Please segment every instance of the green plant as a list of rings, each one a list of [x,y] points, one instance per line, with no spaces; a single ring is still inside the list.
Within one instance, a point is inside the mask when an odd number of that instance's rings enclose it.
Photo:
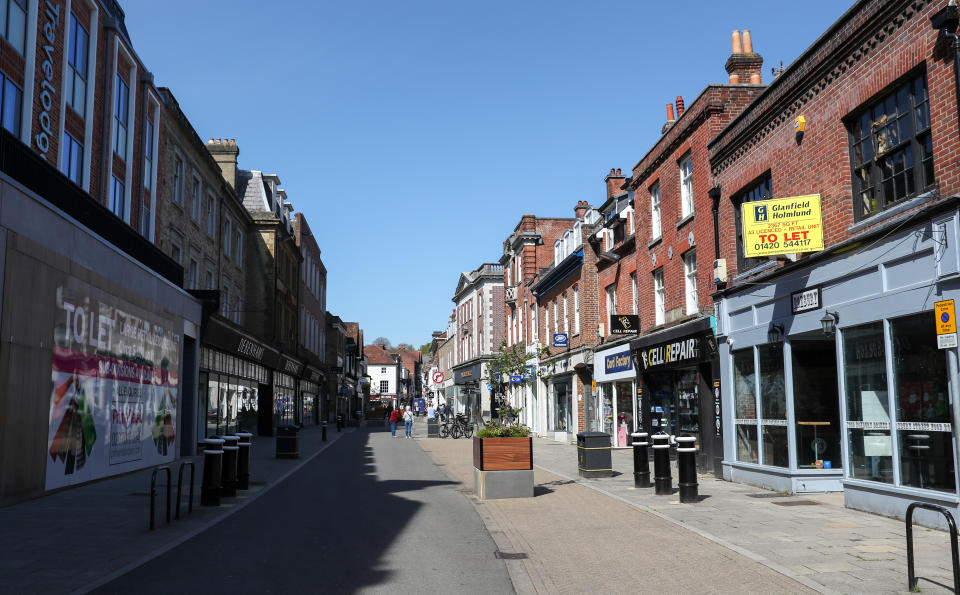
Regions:
[[[523,426],[511,426],[505,425],[499,422],[491,422],[481,429],[477,431],[476,436],[480,438],[515,437],[527,437],[529,434],[529,429]]]
[[[546,357],[550,351],[544,346],[539,346],[532,352],[528,352],[523,345],[517,344],[508,347],[505,339],[489,364],[491,374],[491,381],[495,386],[498,392],[502,392],[503,386],[503,376],[521,376],[520,386],[524,385],[531,379],[540,375],[536,369],[532,370],[532,375],[527,368],[527,360]]]

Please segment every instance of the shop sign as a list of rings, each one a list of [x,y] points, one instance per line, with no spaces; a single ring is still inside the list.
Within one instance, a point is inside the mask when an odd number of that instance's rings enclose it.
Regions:
[[[640,351],[640,358],[643,364],[645,370],[656,366],[687,361],[694,361],[699,359],[699,338],[693,337],[669,343],[659,345]]]
[[[285,358],[283,360],[283,372],[287,373],[294,376],[299,376],[301,364],[289,359]]]
[[[258,361],[262,361],[264,353],[264,347],[245,338],[241,337],[239,340],[237,348],[237,353]]]
[[[632,369],[632,363],[630,351],[629,349],[613,354],[604,357],[604,372],[607,374],[626,371]]]
[[[821,286],[816,287],[791,293],[791,299],[792,313],[795,315],[803,312],[820,309],[822,299]]]
[[[938,344],[938,349],[954,348],[958,346],[955,308],[953,299],[935,302],[936,327]]]
[[[610,316],[610,334],[638,334],[640,325],[638,315],[615,314]]]
[[[568,346],[568,335],[564,333],[554,333],[553,336],[553,347],[563,348]]]
[[[454,380],[455,384],[461,384],[472,381],[479,380],[482,374],[481,365],[477,363],[466,368],[458,370],[454,370]]]
[[[743,223],[744,249],[746,257],[771,256],[790,253],[822,251],[824,245],[820,195],[816,194],[760,201],[743,202],[741,206],[741,219]]]
[[[176,323],[157,316],[76,278],[71,278],[57,288],[54,317],[52,371],[48,431],[45,488],[49,490],[172,461],[176,450],[178,375],[181,345]]]

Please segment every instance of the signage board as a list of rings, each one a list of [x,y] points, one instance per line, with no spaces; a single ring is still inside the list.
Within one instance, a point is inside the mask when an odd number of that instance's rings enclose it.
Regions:
[[[553,336],[553,347],[558,347],[562,348],[568,346],[568,335],[564,333],[554,333]]]
[[[791,293],[791,302],[792,312],[794,315],[800,313],[813,310],[819,310],[822,306],[822,296],[821,287],[819,286]]]
[[[700,350],[701,337],[688,337],[642,349],[638,355],[645,370],[662,365],[696,361],[700,359]]]
[[[609,374],[630,370],[632,367],[632,362],[630,349],[626,349],[626,350],[608,355],[604,356],[604,373]]]
[[[935,320],[937,335],[938,349],[954,348],[958,346],[955,306],[953,299],[935,302]]]
[[[610,334],[638,334],[640,325],[638,315],[615,314],[610,316]]]
[[[743,232],[744,256],[749,257],[771,256],[791,253],[820,251],[824,249],[824,244],[820,194],[741,203],[741,217]]]
[[[510,384],[519,384],[521,383],[523,379],[521,375],[511,375],[509,380]]]

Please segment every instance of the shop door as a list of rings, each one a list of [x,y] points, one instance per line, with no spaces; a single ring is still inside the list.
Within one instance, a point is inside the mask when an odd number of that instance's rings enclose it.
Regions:
[[[665,433],[669,435],[676,435],[677,428],[676,412],[674,402],[673,382],[674,374],[669,372],[650,375],[650,416],[651,434]]]
[[[838,393],[838,375],[834,340],[791,340],[794,406],[796,423],[796,445],[795,462],[798,469],[827,468],[840,468],[842,463],[841,450],[841,434]]]

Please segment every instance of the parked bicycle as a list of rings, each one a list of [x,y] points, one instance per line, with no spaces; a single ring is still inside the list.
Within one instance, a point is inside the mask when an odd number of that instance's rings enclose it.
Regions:
[[[439,434],[440,438],[446,438],[451,436],[456,439],[461,437],[472,438],[474,430],[473,425],[469,423],[468,418],[462,414],[456,414],[452,419],[441,424],[439,430]]]

